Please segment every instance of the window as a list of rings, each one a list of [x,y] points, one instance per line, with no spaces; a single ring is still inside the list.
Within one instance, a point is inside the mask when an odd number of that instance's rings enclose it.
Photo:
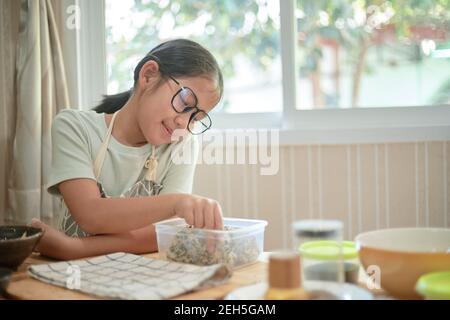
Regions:
[[[298,33],[299,75],[298,84],[298,109],[325,108],[417,106],[450,104],[450,0],[422,1],[413,0],[373,1],[364,0],[346,1],[321,0],[297,0],[296,14]]]
[[[257,128],[279,128],[281,143],[368,143],[450,139],[449,65],[450,61],[450,0],[409,0],[397,1],[339,0],[213,0],[209,1],[91,0],[64,0],[65,3],[78,3],[81,14],[81,28],[75,30],[77,41],[66,41],[66,52],[77,52],[67,62],[76,69],[78,97],[81,106],[89,108],[97,103],[105,92],[112,93],[130,88],[133,69],[142,55],[159,42],[172,37],[189,37],[204,43],[215,55],[224,70],[227,96],[224,104],[213,112],[214,128],[222,129]],[[356,41],[366,42],[366,49],[362,51],[360,45]]]
[[[127,90],[132,86],[132,72],[139,60],[153,47],[164,40],[182,37],[197,41],[209,48],[218,60],[224,74],[226,89],[223,102],[217,111],[232,113],[271,112],[282,111],[281,69],[279,31],[279,0],[239,0],[193,1],[174,0],[170,1],[132,0],[105,0],[106,10],[106,45],[109,94]]]
[[[297,72],[297,109],[442,105],[450,102],[450,0],[422,1],[411,0],[401,1],[376,1],[296,0],[297,48],[298,61]],[[177,37],[187,37],[205,44],[218,58],[225,75],[227,88],[221,110],[228,113],[267,112],[282,111],[280,40],[280,15],[279,0],[233,0],[199,1],[106,0],[106,31],[108,79],[108,94],[128,89],[132,84],[131,73],[138,61],[151,47],[164,40]]]

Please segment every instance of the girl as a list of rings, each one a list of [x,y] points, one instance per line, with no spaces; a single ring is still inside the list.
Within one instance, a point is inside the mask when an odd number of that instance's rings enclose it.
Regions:
[[[187,224],[200,228],[219,229],[223,227],[221,207],[216,201],[191,194],[195,165],[195,160],[188,164],[175,164],[172,156],[181,147],[190,149],[195,156],[198,152],[198,143],[194,137],[212,127],[208,114],[221,99],[223,92],[223,78],[215,58],[203,47],[192,41],[181,39],[164,42],[153,49],[138,63],[134,71],[134,87],[129,91],[105,97],[100,105],[90,111],[64,110],[57,115],[52,125],[53,157],[48,191],[61,197],[63,212],[59,225],[59,231],[34,218],[31,225],[45,229],[45,233],[36,250],[47,256],[65,260],[122,251],[139,254],[158,250],[153,223],[176,216],[183,218]],[[172,142],[174,130],[187,130],[182,142]]]

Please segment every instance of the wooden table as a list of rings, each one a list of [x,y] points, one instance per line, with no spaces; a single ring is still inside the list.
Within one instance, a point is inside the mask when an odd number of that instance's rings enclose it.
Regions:
[[[98,299],[95,297],[81,292],[75,291],[45,283],[30,277],[26,272],[28,266],[38,264],[50,263],[55,261],[42,257],[38,254],[34,254],[26,260],[12,276],[11,281],[7,289],[7,298],[16,299],[41,300],[39,299],[52,300],[76,299],[80,300],[91,299]],[[235,288],[263,281],[265,281],[267,276],[267,254],[263,254],[259,261],[250,265],[238,269],[234,271],[232,276],[226,284],[197,292],[193,292],[175,297],[175,299],[222,299]],[[156,252],[151,254],[144,254],[143,256],[151,258],[159,258]]]
[[[50,263],[56,261],[40,256],[39,254],[33,253],[19,268],[12,276],[11,281],[7,289],[7,298],[14,299],[41,300],[64,300],[68,299],[87,300],[97,299],[98,298],[84,293],[45,283],[30,277],[26,272],[28,266],[36,264]],[[199,300],[206,299],[222,299],[229,293],[236,288],[268,280],[267,279],[267,264],[269,252],[263,253],[258,261],[250,265],[238,269],[234,271],[232,276],[226,284],[212,288],[185,294],[176,297],[173,299]],[[375,299],[392,299],[382,290],[370,290],[374,295]],[[367,289],[365,285],[365,275],[360,273],[360,287]],[[143,254],[144,257],[154,258],[158,259],[158,253]]]

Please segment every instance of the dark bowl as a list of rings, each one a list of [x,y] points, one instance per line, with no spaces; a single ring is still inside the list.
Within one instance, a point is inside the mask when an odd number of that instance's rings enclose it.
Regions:
[[[11,269],[7,268],[0,267],[0,296],[4,295],[4,293],[5,293],[11,277],[12,272],[14,272]]]
[[[24,225],[12,225],[8,226],[0,226],[0,267],[4,267],[16,270],[33,251],[43,234],[43,230],[42,229]]]

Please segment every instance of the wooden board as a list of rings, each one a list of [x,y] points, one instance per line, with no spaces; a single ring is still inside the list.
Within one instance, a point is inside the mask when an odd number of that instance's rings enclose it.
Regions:
[[[55,261],[40,256],[36,254],[32,254],[20,267],[13,275],[10,283],[7,289],[7,297],[14,299],[40,300],[38,299],[55,300],[78,299],[80,300],[91,299],[96,299],[96,297],[76,291],[48,284],[32,278],[26,272],[27,267],[34,264],[50,263]],[[193,292],[175,297],[175,299],[221,299],[234,289],[238,287],[255,283],[266,280],[267,268],[267,264],[263,255],[262,260],[250,265],[235,270],[231,278],[226,284],[205,290]],[[158,253],[142,255],[151,258],[158,258]]]

